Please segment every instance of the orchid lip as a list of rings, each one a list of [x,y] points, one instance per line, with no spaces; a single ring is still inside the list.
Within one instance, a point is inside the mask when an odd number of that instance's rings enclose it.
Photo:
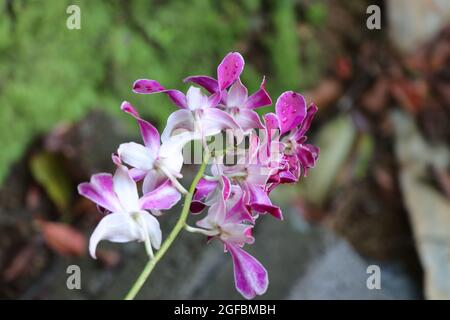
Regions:
[[[154,255],[148,232],[145,228],[145,223],[142,219],[138,212],[134,212],[132,213],[131,214],[133,219],[139,226],[140,231],[144,239],[145,247],[150,259],[154,259]]]
[[[201,228],[193,227],[186,224],[185,226],[185,230],[192,233],[199,233],[205,235],[209,237],[213,237],[219,235],[220,233],[220,231],[215,229],[209,230]]]

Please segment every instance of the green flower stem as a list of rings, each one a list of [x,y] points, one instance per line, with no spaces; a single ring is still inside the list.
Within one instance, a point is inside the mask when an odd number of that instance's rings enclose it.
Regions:
[[[181,214],[176,224],[172,230],[155,255],[154,258],[149,260],[141,273],[125,297],[125,300],[133,300],[140,290],[156,265],[161,259],[172,244],[180,232],[185,226],[194,192],[198,182],[202,177],[206,168],[209,159],[209,155],[205,154],[201,165],[193,181],[192,182],[188,192],[185,197],[184,203]]]

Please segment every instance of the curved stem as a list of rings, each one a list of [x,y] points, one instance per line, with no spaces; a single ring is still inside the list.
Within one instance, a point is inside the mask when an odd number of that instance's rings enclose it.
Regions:
[[[169,179],[172,183],[174,187],[176,187],[179,192],[184,195],[186,195],[188,192],[180,183],[177,179],[177,178],[172,175],[164,166],[161,166],[160,168],[163,172]]]
[[[188,192],[185,197],[184,203],[181,214],[176,224],[166,239],[161,246],[161,247],[154,256],[154,258],[148,261],[143,270],[133,285],[128,293],[125,297],[125,300],[133,300],[158,262],[159,262],[166,252],[170,247],[180,232],[185,226],[194,192],[197,184],[202,177],[209,159],[209,154],[205,154],[203,161],[193,181],[192,182]]]

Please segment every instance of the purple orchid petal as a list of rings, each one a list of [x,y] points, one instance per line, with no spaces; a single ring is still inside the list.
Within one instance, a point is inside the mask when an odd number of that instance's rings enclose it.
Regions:
[[[197,214],[203,211],[207,205],[204,199],[210,197],[216,189],[218,185],[218,181],[211,181],[201,178],[197,185],[193,198],[190,209],[192,214]]]
[[[296,150],[296,154],[299,160],[302,167],[304,176],[306,177],[309,168],[313,168],[314,167],[319,155],[320,151],[321,150],[317,147],[309,144],[304,145],[298,146]]]
[[[247,173],[248,173],[246,181],[251,184],[256,185],[262,186],[266,184],[268,179],[273,173],[277,171],[277,168],[271,168],[267,166],[257,165],[249,165],[247,168]]]
[[[160,186],[156,189],[146,194],[139,200],[139,204],[142,209],[151,209],[166,210],[172,208],[181,198],[180,192],[174,187],[172,185],[170,181],[167,181]]]
[[[106,209],[111,212],[119,211],[121,207],[119,200],[113,189],[113,179],[111,174],[104,173],[100,173],[92,176],[90,182],[82,183],[78,186],[78,190],[79,194],[89,199],[95,203],[99,206]]]
[[[279,128],[279,120],[276,114],[272,113],[268,113],[264,115],[264,120],[266,128],[268,132],[273,132],[273,130],[278,130]]]
[[[239,77],[236,82],[231,86],[227,93],[224,97],[225,102],[227,107],[231,108],[235,107],[239,108],[244,107],[244,105],[246,101],[248,96],[248,92],[247,88],[243,85]]]
[[[247,189],[249,193],[249,204],[252,209],[257,212],[263,214],[267,212],[273,216],[278,219],[283,220],[281,209],[271,203],[270,199],[267,194],[262,187],[257,185],[247,184]]]
[[[115,165],[122,165],[122,163],[119,156],[117,154],[113,153],[111,156],[112,160]]]
[[[146,94],[163,93],[167,95],[172,101],[176,105],[181,108],[186,109],[187,105],[186,97],[183,93],[178,90],[170,89],[166,89],[160,84],[156,80],[144,79],[139,79],[134,82],[133,87],[133,92],[140,94]]]
[[[235,82],[240,76],[243,70],[245,62],[243,58],[240,53],[236,52],[232,52],[227,54],[219,65],[217,69],[218,83],[219,87],[219,91],[223,91]]]
[[[142,94],[146,94],[157,93],[165,90],[165,88],[155,80],[147,79],[137,79],[133,84],[133,91],[136,93]]]
[[[288,163],[287,167],[289,172],[291,172],[298,180],[299,176],[300,178],[302,166],[301,168],[301,163],[298,159],[298,155],[296,156],[289,156],[288,159]]]
[[[300,130],[297,131],[294,138],[297,140],[301,139],[306,133],[309,129],[313,119],[318,110],[317,106],[313,104],[311,104],[308,109],[307,112],[307,114],[301,126]]]
[[[219,104],[221,100],[221,96],[219,92],[213,94],[208,97],[208,102],[207,104],[208,108],[211,108],[215,107]]]
[[[220,238],[223,242],[231,245],[235,245],[241,247],[247,244],[252,244],[255,240],[252,234],[253,225],[244,224],[230,223],[225,223],[220,226],[221,232]]]
[[[218,184],[218,181],[210,181],[203,178],[201,178],[197,184],[195,193],[193,199],[196,200],[202,200],[212,192],[214,191]]]
[[[265,191],[269,194],[275,188],[280,184],[293,183],[298,181],[299,175],[292,172],[292,167],[291,169],[289,165],[285,165],[282,167],[280,167],[280,170],[269,178],[268,181],[267,185],[265,187]]]
[[[317,160],[320,153],[320,148],[316,146],[310,144],[306,144],[306,145],[303,146],[307,148],[311,151],[311,152],[313,155],[315,159],[316,160]]]
[[[306,103],[304,97],[301,95],[292,91],[288,91],[281,94],[276,103],[276,113],[280,123],[281,135],[289,131],[301,123],[304,119],[306,115]]]
[[[248,98],[245,103],[245,107],[251,109],[253,109],[271,105],[272,104],[272,100],[265,88],[265,78],[263,78],[263,80],[258,91],[257,91],[249,97]]]
[[[226,218],[224,219],[228,222],[235,223],[241,223],[245,221],[253,223],[254,222],[254,218],[252,217],[251,213],[248,209],[245,202],[245,198],[243,193],[241,193],[238,200],[227,212]]]
[[[274,136],[279,128],[279,120],[276,114],[272,113],[268,113],[263,116],[265,125],[267,138],[268,142],[272,141]]]
[[[135,168],[131,168],[130,170],[129,168],[129,173],[133,180],[137,182],[140,181],[146,177],[147,172],[143,170]]]
[[[193,200],[191,203],[190,208],[191,213],[195,215],[200,213],[206,208],[206,204],[205,204],[202,202],[197,200]]]
[[[283,216],[281,211],[279,207],[269,204],[257,203],[253,203],[249,205],[251,206],[251,208],[255,211],[262,214],[266,213],[266,212],[278,219],[281,220],[283,220]]]
[[[256,161],[258,156],[258,152],[260,144],[260,140],[258,136],[255,132],[252,132],[249,138],[248,156],[250,161],[249,164],[257,164],[258,162]]]
[[[264,128],[259,116],[255,111],[249,109],[241,108],[238,112],[233,114],[234,118],[235,121],[239,124],[243,131],[246,131],[254,129],[260,129]]]
[[[221,176],[221,177],[223,189],[222,190],[222,195],[224,199],[225,200],[227,200],[229,198],[231,191],[231,183],[229,179],[229,178],[224,175]]]
[[[142,191],[144,195],[156,189],[168,180],[168,179],[164,174],[159,171],[158,171],[154,169],[145,172],[144,180],[142,184]]]
[[[239,247],[231,244],[226,244],[226,248],[230,253],[232,257],[234,269],[234,274],[236,289],[247,299],[252,299],[257,295],[261,295],[266,292],[268,285],[268,275],[266,270],[259,261]]]
[[[297,147],[296,152],[298,158],[302,166],[303,167],[308,168],[313,167],[315,163],[315,159],[314,155],[311,151],[310,149],[303,145]]]
[[[274,147],[279,146],[274,144],[274,138],[277,133],[279,129],[279,121],[277,116],[273,113],[268,113],[263,116],[265,125],[266,139],[265,143],[266,149],[266,157],[270,157],[272,152]],[[277,138],[276,142],[280,141]]]
[[[84,183],[80,183],[78,186],[78,193],[81,195],[97,204],[100,208],[103,208],[109,211],[115,211],[116,207],[116,204],[111,203],[105,198],[103,194],[93,187],[91,183],[85,182]]]
[[[130,103],[125,101],[121,106],[121,110],[133,116],[138,122],[143,140],[145,146],[151,149],[153,153],[157,153],[159,149],[160,143],[160,136],[158,130],[152,125],[146,121],[141,119],[138,113],[135,109]]]
[[[203,219],[196,222],[198,226],[203,228],[212,230],[223,223],[226,215],[226,206],[225,201],[221,195],[210,207],[207,214]]]
[[[202,123],[202,127],[204,136],[214,135],[218,133],[224,129],[239,129],[240,127],[232,117],[226,112],[216,108],[211,108],[203,110]]]
[[[280,183],[293,183],[297,181],[298,181],[298,179],[294,174],[289,171],[283,171],[279,173]]]
[[[215,93],[219,91],[219,89],[217,80],[212,78],[208,76],[192,76],[185,78],[183,81],[186,83],[191,82],[196,84],[206,89],[207,91],[211,93]]]

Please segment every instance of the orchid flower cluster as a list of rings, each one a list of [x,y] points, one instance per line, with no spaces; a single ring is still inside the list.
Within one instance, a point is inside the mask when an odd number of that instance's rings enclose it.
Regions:
[[[106,173],[94,174],[89,182],[81,183],[78,188],[80,194],[96,203],[104,215],[90,238],[89,250],[92,257],[96,258],[96,247],[101,240],[116,242],[140,241],[144,243],[151,262],[168,248],[180,229],[205,235],[208,240],[217,239],[223,243],[225,251],[231,255],[234,268],[234,277],[236,288],[245,298],[250,299],[265,292],[268,286],[268,273],[261,263],[244,250],[244,246],[252,244],[255,240],[252,231],[257,221],[267,214],[281,220],[283,216],[279,207],[271,202],[269,195],[280,184],[297,182],[301,176],[306,176],[309,169],[315,166],[319,153],[319,148],[307,143],[307,132],[318,108],[312,103],[308,108],[302,95],[292,91],[283,92],[275,103],[275,113],[267,113],[261,119],[255,109],[271,105],[272,100],[265,88],[265,78],[256,92],[250,95],[240,79],[244,66],[244,60],[239,53],[233,52],[226,55],[217,68],[217,79],[207,76],[190,76],[183,81],[192,84],[186,94],[174,89],[167,89],[155,80],[141,79],[134,82],[133,91],[138,94],[164,93],[179,109],[170,115],[161,136],[153,125],[143,119],[129,102],[122,102],[121,110],[133,117],[137,122],[142,138],[142,143],[131,142],[121,144],[112,156],[116,169],[114,175]],[[203,163],[188,192],[181,183],[181,170],[185,161],[183,149],[193,141],[200,141]],[[180,201],[183,195],[186,199],[178,225],[183,228],[174,229],[166,241],[170,241],[167,246],[162,246],[162,234],[157,217]],[[220,148],[212,148],[212,138],[225,133],[231,142]],[[188,212],[195,216],[203,215],[193,227],[186,223]],[[155,255],[153,251],[162,248]]]

